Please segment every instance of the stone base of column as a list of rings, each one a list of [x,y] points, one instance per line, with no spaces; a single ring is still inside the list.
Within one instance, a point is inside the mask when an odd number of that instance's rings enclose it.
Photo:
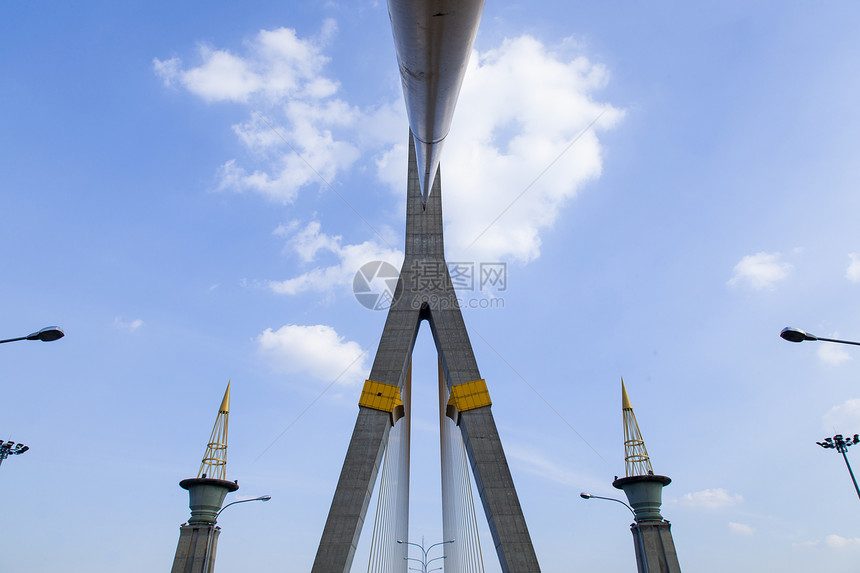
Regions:
[[[673,539],[671,533],[669,521],[649,522],[635,523],[630,526],[633,534],[638,573],[681,573],[680,567]]]
[[[215,526],[199,525],[184,525],[180,526],[180,536],[171,573],[212,573],[214,569],[215,557],[217,546],[217,542],[221,529]]]

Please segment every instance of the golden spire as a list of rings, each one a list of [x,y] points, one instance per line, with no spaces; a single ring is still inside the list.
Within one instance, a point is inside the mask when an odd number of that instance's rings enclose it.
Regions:
[[[625,473],[626,477],[646,475],[653,475],[653,471],[645,445],[622,378],[622,402],[624,433],[625,459]]]
[[[230,381],[227,386],[213,429],[197,477],[202,477],[226,480],[226,455],[228,432],[229,404],[230,395]]]

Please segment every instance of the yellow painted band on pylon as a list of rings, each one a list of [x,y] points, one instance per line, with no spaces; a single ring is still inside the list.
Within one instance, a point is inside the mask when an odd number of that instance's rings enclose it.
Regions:
[[[480,379],[469,382],[452,386],[450,398],[448,404],[453,406],[460,412],[466,411],[486,406],[490,406],[492,402],[489,395],[486,383],[484,379]]]
[[[359,406],[363,406],[369,408],[392,413],[396,407],[403,405],[400,395],[400,391],[398,386],[373,381],[368,379],[366,381],[359,400]]]

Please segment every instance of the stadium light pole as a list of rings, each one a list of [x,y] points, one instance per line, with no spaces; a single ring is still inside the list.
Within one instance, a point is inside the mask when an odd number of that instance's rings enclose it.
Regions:
[[[29,450],[29,446],[20,443],[16,443],[12,441],[8,441],[4,443],[0,440],[0,464],[11,455],[17,455],[22,454]]]
[[[64,336],[63,330],[56,326],[50,326],[41,329],[26,336],[0,340],[0,344],[5,343],[26,340],[39,340],[45,342],[49,342],[57,340]]]
[[[816,442],[817,444],[826,449],[835,449],[842,454],[852,480],[854,486],[859,498],[860,498],[860,490],[846,454],[848,447],[860,442],[860,435],[856,434],[846,440],[840,433],[834,436],[825,438],[824,442]]]

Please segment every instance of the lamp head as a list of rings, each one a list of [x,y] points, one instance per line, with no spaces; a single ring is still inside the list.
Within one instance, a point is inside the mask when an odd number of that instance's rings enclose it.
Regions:
[[[798,343],[804,341],[815,341],[819,339],[817,337],[802,330],[790,327],[785,327],[780,333],[780,337],[788,341]]]
[[[49,342],[57,340],[64,336],[64,332],[57,326],[51,326],[40,329],[39,331],[32,333],[25,338],[28,340],[39,340],[45,342]]]
[[[590,494],[583,492],[581,494],[580,492],[580,497],[584,499],[590,499],[592,496]]]

